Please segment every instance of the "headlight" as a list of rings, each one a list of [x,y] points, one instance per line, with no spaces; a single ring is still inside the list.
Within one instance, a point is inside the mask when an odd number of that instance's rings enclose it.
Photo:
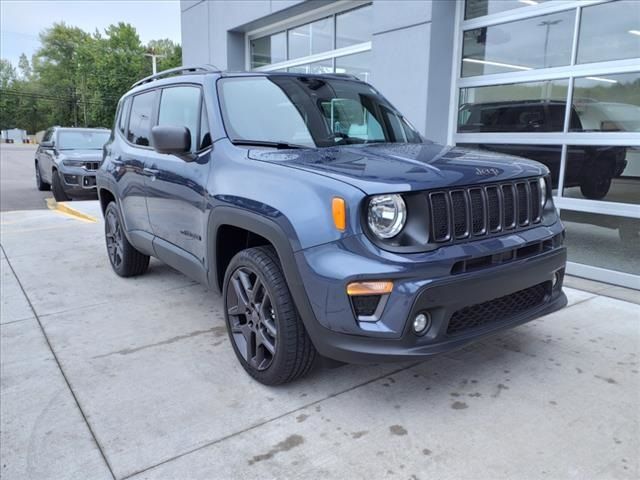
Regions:
[[[540,193],[540,207],[543,208],[546,203],[547,199],[547,186],[546,181],[544,177],[540,177],[538,183],[539,181]]]
[[[388,239],[394,237],[403,229],[406,219],[406,206],[404,201],[400,195],[394,194],[389,195],[383,195],[375,196],[369,201],[368,216],[368,225],[372,232],[378,237],[382,239]]]
[[[81,167],[84,165],[84,161],[82,160],[75,160],[65,159],[61,161],[65,166],[76,167]]]

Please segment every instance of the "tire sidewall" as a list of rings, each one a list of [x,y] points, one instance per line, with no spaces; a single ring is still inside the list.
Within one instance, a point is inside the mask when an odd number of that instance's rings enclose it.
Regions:
[[[54,197],[56,201],[70,201],[71,199],[64,190],[60,176],[60,174],[56,169],[52,176],[52,189]]]
[[[261,265],[244,250],[237,254],[231,261],[226,271],[222,291],[225,321],[230,342],[236,356],[243,367],[252,377],[262,383],[271,385],[279,383],[286,361],[286,351],[282,346],[284,342],[282,336],[286,333],[285,315],[295,315],[295,311],[284,312],[278,296],[274,290],[271,280],[263,270]],[[246,361],[240,353],[233,337],[231,322],[228,313],[227,292],[230,287],[230,280],[233,274],[241,267],[246,267],[250,269],[257,275],[270,296],[276,316],[275,322],[277,330],[276,349],[272,362],[266,370],[257,370]],[[275,266],[285,285],[283,273],[279,265],[270,259]]]
[[[105,247],[107,247],[107,253],[108,253],[107,240],[106,236],[107,230],[107,218],[110,212],[114,211],[117,220],[120,227],[121,233],[124,237],[123,225],[118,206],[114,202],[110,202],[105,210],[105,216],[104,214],[105,224],[104,230],[105,236]],[[118,267],[115,266],[111,257],[111,255],[107,255],[110,263],[113,269],[117,274],[122,275],[126,261],[126,253],[123,247],[123,256],[122,261]]]

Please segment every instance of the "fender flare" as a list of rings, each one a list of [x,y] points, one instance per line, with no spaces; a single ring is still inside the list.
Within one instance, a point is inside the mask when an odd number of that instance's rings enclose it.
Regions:
[[[225,206],[220,206],[213,209],[210,214],[207,235],[209,239],[207,250],[208,258],[208,285],[221,293],[219,287],[216,260],[217,241],[218,231],[221,226],[228,225],[244,229],[264,237],[273,245],[279,258],[286,282],[305,327],[313,340],[319,326],[314,314],[298,269],[291,243],[282,228],[274,221],[264,216],[241,208]]]

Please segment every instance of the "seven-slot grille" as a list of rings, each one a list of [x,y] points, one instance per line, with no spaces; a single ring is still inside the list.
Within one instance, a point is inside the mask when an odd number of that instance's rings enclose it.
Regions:
[[[431,236],[433,243],[452,242],[485,235],[525,228],[541,221],[540,188],[537,178],[519,181],[482,186],[461,187],[443,191],[428,192],[431,218]]]
[[[101,162],[97,161],[87,161],[89,162],[84,162],[83,165],[84,166],[86,170],[98,170],[99,167]]]

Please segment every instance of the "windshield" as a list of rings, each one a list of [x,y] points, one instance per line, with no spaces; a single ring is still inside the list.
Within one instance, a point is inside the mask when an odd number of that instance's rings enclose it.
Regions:
[[[232,142],[247,143],[271,143],[302,147],[326,147],[348,144],[381,143],[421,143],[421,137],[402,115],[371,87],[363,83],[344,80],[309,76],[275,75],[271,76],[224,78],[218,82],[224,125]]]
[[[110,131],[60,131],[58,135],[58,148],[61,150],[74,150],[78,149],[87,150],[100,150],[107,141],[110,135]]]

